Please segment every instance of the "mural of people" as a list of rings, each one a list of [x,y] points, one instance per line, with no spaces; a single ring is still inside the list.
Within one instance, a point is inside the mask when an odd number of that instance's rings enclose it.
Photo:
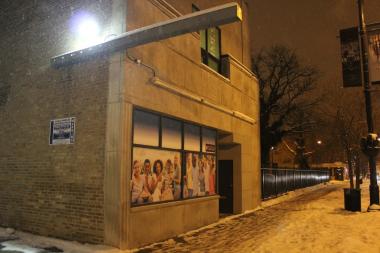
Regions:
[[[184,177],[185,182],[186,180],[187,196],[185,197],[192,197],[193,195],[193,183],[192,166],[192,153],[187,153],[186,156],[186,174]]]
[[[161,199],[162,189],[164,177],[163,179],[163,164],[161,160],[156,160],[153,165],[153,178],[152,182],[153,188],[154,190],[152,195],[153,199],[153,202],[159,202]]]
[[[198,155],[199,154],[193,153],[192,155],[191,170],[193,182],[193,190],[192,197],[194,197],[198,196],[200,190],[199,173]]]
[[[184,192],[183,197],[187,198],[211,195],[216,193],[215,188],[215,159],[216,159],[215,155],[209,154],[204,154],[200,155],[199,153],[186,153],[186,175],[184,175]],[[192,185],[188,185],[187,178],[191,178],[192,182]],[[188,189],[189,186],[193,188]]]
[[[181,199],[181,153],[173,151],[159,150],[136,147],[133,151],[134,162],[132,166],[131,191],[132,204],[136,205],[155,202],[176,200]],[[152,166],[152,161],[154,161]]]
[[[174,171],[173,164],[171,160],[172,159],[168,159],[165,164],[165,168],[163,172],[163,176],[164,176],[162,191],[161,200],[162,201],[174,200],[173,187],[174,189],[173,183],[174,185]]]
[[[174,198],[176,200],[180,199],[181,191],[181,169],[180,160],[177,154],[174,156],[174,160],[173,169],[174,169],[173,176],[173,188],[174,194],[173,192]]]
[[[178,200],[188,198],[206,196],[215,194],[215,169],[216,157],[212,154],[203,154],[196,152],[188,152],[184,154],[185,161],[184,163],[185,167],[182,172],[182,167],[181,152],[175,151],[153,149],[138,147],[133,148],[133,159],[131,181],[131,199],[132,205],[138,205],[157,202]]]
[[[132,203],[135,203],[140,204],[145,202],[152,201],[151,196],[147,188],[144,180],[144,176],[141,173],[141,164],[139,161],[135,160],[133,163],[133,175],[131,184],[132,198]]]
[[[216,193],[215,188],[216,179],[215,181],[216,172],[216,168],[215,163],[216,165],[215,157],[210,155],[209,157],[208,155],[208,160],[207,158],[210,167],[209,182],[209,194],[212,195]]]
[[[205,195],[209,195],[210,191],[210,165],[211,165],[209,160],[208,159],[206,155],[203,155],[202,160],[203,168],[204,178],[204,182],[205,190],[204,188],[205,194]]]

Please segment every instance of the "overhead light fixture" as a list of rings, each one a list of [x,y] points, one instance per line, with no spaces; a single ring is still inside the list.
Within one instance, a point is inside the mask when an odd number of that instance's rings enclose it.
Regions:
[[[96,18],[93,14],[87,12],[81,11],[74,14],[70,21],[70,30],[73,35],[73,47],[76,50],[87,48],[103,42],[103,39],[101,35],[101,29],[99,24]]]
[[[51,58],[51,64],[55,67],[60,67],[68,64],[72,64],[87,60],[92,57],[123,50],[129,48],[189,33],[212,27],[218,26],[235,22],[242,21],[242,12],[240,7],[237,3],[233,2],[197,12],[189,14],[162,22],[154,24],[124,33],[120,35],[116,36],[109,40],[101,43],[97,43],[92,46],[59,55]],[[89,20],[84,23],[83,27],[89,27],[95,35],[97,31],[95,23]],[[96,35],[92,38],[95,39]]]

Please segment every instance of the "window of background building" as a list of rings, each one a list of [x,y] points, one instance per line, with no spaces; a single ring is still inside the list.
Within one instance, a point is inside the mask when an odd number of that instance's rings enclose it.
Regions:
[[[216,130],[206,128],[201,126],[162,116],[158,114],[143,111],[139,109],[134,109],[133,136],[131,190],[131,201],[133,206],[178,200],[189,198],[207,196],[216,194],[216,151],[212,149],[216,144]],[[202,144],[205,148],[200,148]]]
[[[219,73],[221,73],[221,30],[217,27],[206,29],[200,31],[201,51],[202,63],[203,63]],[[192,7],[192,11],[195,12],[201,10],[197,6],[193,4]]]

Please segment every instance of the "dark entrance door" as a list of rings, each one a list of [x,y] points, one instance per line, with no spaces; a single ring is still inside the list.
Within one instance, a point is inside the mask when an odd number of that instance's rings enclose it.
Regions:
[[[233,213],[233,161],[231,160],[220,160],[218,163],[218,177],[219,193],[220,197],[219,208],[220,213],[229,214]]]

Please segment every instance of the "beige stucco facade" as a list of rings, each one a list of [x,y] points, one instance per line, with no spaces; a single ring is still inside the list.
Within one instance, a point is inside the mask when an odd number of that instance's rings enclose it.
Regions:
[[[43,123],[35,127],[36,134],[31,135],[39,141],[26,146],[11,128],[5,132],[19,140],[19,144],[0,148],[1,162],[0,171],[5,174],[9,169],[10,159],[17,161],[24,159],[23,150],[34,150],[35,157],[24,162],[25,170],[14,169],[15,176],[23,182],[31,195],[40,194],[35,201],[53,206],[46,217],[38,212],[44,212],[43,206],[35,206],[29,211],[24,208],[22,199],[27,196],[16,191],[13,196],[20,203],[22,208],[15,206],[10,207],[12,199],[0,199],[0,225],[9,226],[45,235],[88,242],[103,243],[121,248],[132,248],[168,238],[176,235],[217,221],[219,217],[219,195],[135,207],[131,206],[130,185],[132,170],[133,109],[138,108],[218,130],[217,160],[233,160],[233,213],[240,213],[257,207],[261,200],[259,122],[259,104],[257,80],[250,70],[250,47],[248,17],[248,6],[246,1],[238,1],[243,11],[243,22],[221,26],[221,54],[228,55],[229,79],[201,63],[200,34],[193,33],[144,45],[98,59],[54,70],[48,63],[49,57],[70,50],[69,46],[63,43],[50,50],[53,41],[42,38],[41,47],[27,53],[34,55],[48,48],[43,59],[30,66],[34,79],[30,82],[31,86],[25,89],[25,96],[39,83],[50,87],[51,91],[39,90],[42,98],[50,97],[43,108],[39,103],[32,107],[18,109],[33,114],[36,120],[25,121],[26,127],[33,122],[42,121],[48,125],[50,119],[71,116],[77,119],[76,143],[69,146],[48,146],[49,130]],[[114,0],[110,3],[96,2],[89,10],[98,10],[101,17],[106,17],[104,26],[110,34],[118,34],[192,12],[192,2],[202,9],[228,2],[219,0],[211,1]],[[45,183],[39,176],[38,167],[49,176],[48,194],[29,186],[29,175],[23,172],[38,164],[33,179],[37,185]],[[59,229],[51,230],[53,226],[60,226],[54,213],[64,214],[69,206],[80,212],[74,215],[84,226],[66,223],[64,216],[59,219],[64,223],[64,235]],[[65,41],[70,41],[70,32],[65,25],[70,15],[66,5],[55,7],[64,9],[61,19],[62,33],[52,32]],[[11,92],[5,105],[0,108],[4,112],[12,113],[18,100]],[[5,195],[14,190],[15,183],[3,182],[1,192]],[[11,120],[21,123],[22,117],[14,116],[10,118],[4,113],[2,122],[11,124]],[[68,197],[82,192],[86,201],[78,202]],[[18,85],[10,77],[2,81],[9,83],[12,91]],[[60,97],[59,91],[63,82],[69,83],[68,89],[63,88],[64,98]],[[66,179],[70,185],[63,185],[57,193],[55,186]],[[63,156],[68,162],[63,165],[58,162],[49,162]],[[91,205],[93,191],[97,193],[96,202]],[[95,232],[92,216],[94,212],[97,216]],[[100,89],[93,89],[88,83],[97,83]],[[144,64],[136,64],[131,58],[138,58]],[[97,116],[86,114],[80,110],[89,110]],[[77,178],[78,170],[83,171],[83,177]],[[39,27],[38,23],[30,29],[30,33]],[[80,8],[91,7],[81,2]],[[73,104],[74,98],[78,98],[78,104]],[[81,238],[78,230],[87,236]],[[92,161],[98,159],[94,168]],[[102,154],[95,155],[93,149]],[[68,193],[69,186],[75,187]],[[60,204],[60,198],[67,202]],[[194,96],[203,98],[197,101]],[[53,103],[62,99],[62,103]],[[33,223],[36,218],[40,222]]]

